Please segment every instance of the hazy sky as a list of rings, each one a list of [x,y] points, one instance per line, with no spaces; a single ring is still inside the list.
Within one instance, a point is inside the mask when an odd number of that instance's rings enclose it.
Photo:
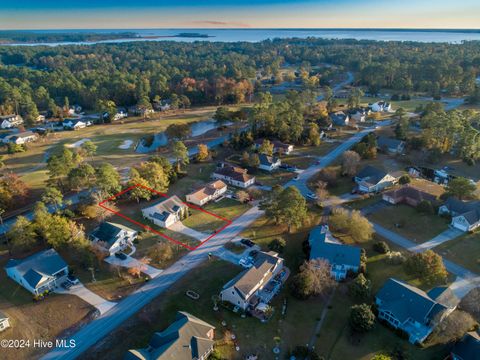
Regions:
[[[0,29],[125,28],[233,28],[249,27],[256,28],[420,28],[480,28],[480,0],[296,0],[211,0],[205,1],[175,0],[0,0]]]

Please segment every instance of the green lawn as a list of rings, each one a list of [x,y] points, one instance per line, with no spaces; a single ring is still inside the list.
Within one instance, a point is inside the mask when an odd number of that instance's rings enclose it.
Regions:
[[[434,249],[437,253],[454,262],[461,265],[475,273],[480,273],[480,232],[477,232],[465,235],[450,241],[444,243]]]
[[[225,225],[225,221],[205,212],[194,209],[190,209],[190,216],[181,222],[185,225],[199,231],[209,233],[214,231]],[[215,214],[229,220],[233,220],[242,214],[251,207],[247,204],[243,204],[238,201],[229,198],[225,198],[218,202],[212,202],[203,207],[206,211]]]
[[[407,205],[399,204],[400,205],[390,206],[382,209],[369,215],[368,218],[374,222],[407,238],[418,243],[428,241],[448,228],[448,221],[445,219],[436,215],[428,215],[420,213],[414,208]]]
[[[250,173],[255,176],[257,183],[263,185],[269,186],[282,185],[286,183],[296,176],[296,173],[292,172],[288,172],[280,169],[270,172],[258,169],[251,171]]]
[[[331,195],[338,196],[342,195],[346,193],[350,193],[354,186],[355,185],[351,177],[345,176],[340,175],[341,170],[341,166],[335,165],[336,166],[331,166],[326,169],[334,170],[338,173],[336,184],[332,186],[328,186],[327,189]],[[320,180],[321,176],[320,172],[318,172],[309,180],[307,184],[311,190],[315,191],[318,181]]]

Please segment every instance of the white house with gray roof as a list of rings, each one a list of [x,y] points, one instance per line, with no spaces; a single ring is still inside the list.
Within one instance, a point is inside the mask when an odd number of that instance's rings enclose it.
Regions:
[[[394,185],[397,181],[397,177],[384,171],[370,165],[366,165],[355,177],[355,181],[357,185],[359,192],[366,193],[372,193],[379,192],[388,187]]]
[[[450,197],[439,209],[439,215],[446,214],[452,216],[451,222],[451,226],[455,228],[465,232],[472,231],[480,227],[480,201],[463,201],[453,197]]]
[[[118,252],[123,250],[129,246],[133,246],[133,241],[137,238],[138,232],[130,228],[120,224],[108,222],[103,222],[100,226],[95,229],[90,235],[91,240],[100,244],[108,251],[111,256]]]
[[[409,341],[414,344],[417,343],[422,343],[438,324],[446,318],[456,307],[459,301],[448,287],[438,287],[431,290],[427,293],[415,287],[396,279],[390,278],[379,291],[376,296],[375,300],[378,310],[378,318],[387,322],[393,327],[402,330],[409,335]]]
[[[68,266],[58,253],[53,249],[50,249],[38,252],[26,258],[20,260],[10,259],[5,266],[7,276],[22,286],[34,295],[40,295],[48,291],[53,291],[65,281],[68,274]]]
[[[13,114],[9,114],[11,115],[4,115],[0,116],[0,128],[3,129],[9,129],[17,127],[23,124],[23,118],[19,115]]]
[[[264,154],[259,154],[259,160],[260,162],[258,168],[270,172],[274,171],[274,170],[278,169],[281,164],[281,160],[277,157],[275,156],[271,156]]]
[[[383,136],[379,136],[377,139],[377,148],[382,151],[387,152],[391,154],[401,154],[404,152],[405,148],[405,143],[404,141],[393,138]]]
[[[145,218],[151,221],[155,224],[161,227],[167,228],[188,216],[188,206],[178,198],[175,194],[174,196],[167,198],[163,198],[155,204],[149,207],[142,209],[142,213]]]

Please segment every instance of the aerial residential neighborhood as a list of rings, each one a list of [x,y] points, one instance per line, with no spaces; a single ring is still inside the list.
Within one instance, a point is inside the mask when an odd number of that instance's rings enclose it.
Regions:
[[[0,359],[11,360],[271,360],[480,360],[480,58],[480,6],[476,1],[429,2],[319,1],[192,2],[106,1],[67,3],[46,1],[0,4]]]

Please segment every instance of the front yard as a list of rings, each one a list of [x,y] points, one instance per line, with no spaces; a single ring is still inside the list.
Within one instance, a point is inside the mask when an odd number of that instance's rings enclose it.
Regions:
[[[480,232],[476,232],[470,234],[466,234],[453,240],[448,241],[439,246],[434,249],[437,253],[454,262],[465,267],[466,268],[475,273],[480,273]]]
[[[448,222],[445,218],[432,214],[423,214],[419,212],[414,208],[403,204],[386,207],[367,216],[370,220],[411,240],[418,243],[422,243],[431,239],[439,234],[448,228]]]

